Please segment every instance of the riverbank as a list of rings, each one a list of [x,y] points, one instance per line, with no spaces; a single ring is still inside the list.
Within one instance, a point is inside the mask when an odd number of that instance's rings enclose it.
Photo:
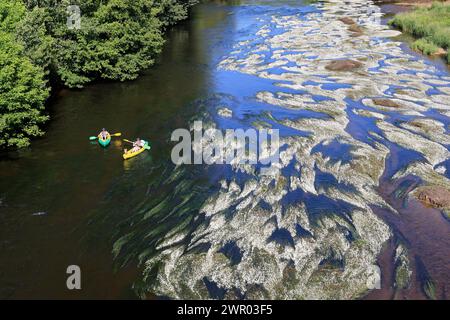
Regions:
[[[448,31],[450,27],[450,5],[448,1],[444,3],[439,3],[435,2],[431,4],[427,2],[420,2],[420,6],[415,7],[413,10],[397,14],[388,24],[399,29],[404,32],[413,36],[417,39],[411,46],[414,50],[421,52],[427,55],[435,55],[442,56],[450,64],[450,52],[448,52],[450,45],[450,34]]]
[[[442,0],[438,1],[434,0],[378,0],[380,1],[375,1],[375,3],[380,4],[393,4],[401,6],[418,7],[430,7],[433,3],[438,2],[444,4],[450,4],[449,0],[442,1]]]

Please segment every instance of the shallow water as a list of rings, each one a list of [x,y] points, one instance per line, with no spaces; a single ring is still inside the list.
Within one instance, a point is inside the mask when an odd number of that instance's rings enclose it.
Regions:
[[[194,7],[191,20],[169,31],[167,44],[158,65],[135,82],[98,84],[81,91],[62,91],[55,102],[47,135],[28,150],[1,155],[0,168],[0,298],[58,297],[112,298],[165,296],[184,298],[358,298],[368,293],[367,280],[377,262],[382,268],[382,291],[372,290],[373,298],[423,298],[421,271],[415,267],[418,259],[436,284],[437,298],[446,298],[449,287],[449,224],[436,210],[424,208],[406,195],[399,200],[393,197],[397,179],[409,175],[448,186],[450,73],[443,64],[414,54],[381,25],[374,23],[367,1],[354,1],[344,7],[336,0],[307,5],[298,1],[216,1]],[[247,167],[232,167],[227,165],[174,167],[170,161],[170,134],[174,128],[188,128],[194,119],[222,129],[270,126],[279,129],[283,141],[281,171],[273,177],[265,177]],[[105,150],[86,139],[103,126],[128,138],[149,138],[153,151],[124,163],[120,156],[123,145],[118,140]],[[395,263],[386,248],[388,240],[393,250],[401,242],[408,248],[413,273],[410,288],[394,294],[392,275]],[[65,268],[71,264],[81,265],[84,290],[72,293],[65,288]],[[356,72],[332,72],[323,68],[330,60],[341,58],[359,59],[364,66]],[[366,28],[362,37],[353,37],[338,17],[351,16]],[[431,121],[433,130],[419,132],[406,122],[419,118]],[[393,98],[401,107],[394,109],[375,105],[370,98]],[[217,111],[225,107],[233,114],[225,118]]]

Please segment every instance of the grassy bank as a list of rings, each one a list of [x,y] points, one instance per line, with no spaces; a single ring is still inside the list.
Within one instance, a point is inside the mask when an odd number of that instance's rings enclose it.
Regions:
[[[439,52],[440,48],[447,50],[446,59],[450,64],[450,4],[433,3],[433,5],[429,7],[419,7],[414,9],[413,11],[397,14],[389,23],[393,26],[398,28],[404,32],[409,34],[419,39],[413,44],[413,48],[427,54],[434,54]]]

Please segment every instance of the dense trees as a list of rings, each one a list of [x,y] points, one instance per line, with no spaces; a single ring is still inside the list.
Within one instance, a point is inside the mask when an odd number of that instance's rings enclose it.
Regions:
[[[160,52],[163,41],[163,34],[164,28],[187,17],[187,8],[193,1],[183,0],[77,0],[56,2],[51,0],[26,0],[28,11],[26,17],[21,24],[20,37],[26,46],[27,55],[37,64],[54,73],[66,86],[79,88],[91,81],[99,78],[123,81],[136,78],[141,70],[150,66],[156,54]],[[67,27],[67,6],[69,5],[79,5],[81,12],[81,29],[71,29]]]
[[[44,72],[42,68],[33,64],[28,57],[23,55],[24,48],[16,39],[15,29],[21,20],[25,15],[25,8],[19,0],[0,0],[0,147],[21,147],[29,145],[29,137],[42,135],[40,125],[47,120],[47,116],[43,115],[44,107],[44,103],[48,95],[48,91],[44,77]]]
[[[188,8],[196,0],[59,0],[0,0],[0,62],[1,66],[0,77],[0,147],[11,146],[23,147],[29,144],[29,138],[42,134],[38,126],[48,118],[42,114],[44,103],[48,96],[46,83],[55,81],[72,88],[81,88],[86,84],[96,79],[104,79],[124,81],[136,78],[142,70],[152,65],[163,44],[163,33],[166,27],[186,18]],[[81,11],[81,29],[72,29],[67,26],[67,7],[74,4],[79,6]]]

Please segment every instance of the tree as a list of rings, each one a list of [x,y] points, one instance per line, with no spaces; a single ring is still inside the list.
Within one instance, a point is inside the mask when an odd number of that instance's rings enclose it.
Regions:
[[[16,25],[23,17],[26,11],[25,6],[18,0],[0,0],[0,30],[9,33],[14,32]]]
[[[56,69],[63,82],[70,87],[81,87],[86,83],[98,78],[123,81],[137,78],[139,72],[153,64],[155,55],[160,52],[163,42],[161,23],[157,17],[159,11],[153,5],[153,0],[131,0],[127,1],[115,0],[109,0],[108,2],[100,6],[93,12],[86,12],[82,10],[82,27],[78,30],[71,30],[65,27],[61,26],[55,30],[55,36],[57,40],[57,49],[55,53]]]
[[[38,136],[44,134],[39,126],[49,118],[43,114],[44,110],[44,103],[48,96],[49,92],[46,86],[43,69],[32,64],[29,58],[23,56],[23,47],[16,41],[15,34],[15,27],[25,13],[25,9],[22,3],[18,1],[8,0],[0,0],[0,114],[0,147],[23,147],[28,145],[31,137]]]
[[[28,11],[17,25],[16,28],[16,40],[23,46],[23,54],[29,58],[32,62],[34,64],[44,69],[48,75],[51,68],[54,52],[55,39],[48,33],[49,27],[52,23],[52,19],[48,11],[45,8],[35,7]]]

